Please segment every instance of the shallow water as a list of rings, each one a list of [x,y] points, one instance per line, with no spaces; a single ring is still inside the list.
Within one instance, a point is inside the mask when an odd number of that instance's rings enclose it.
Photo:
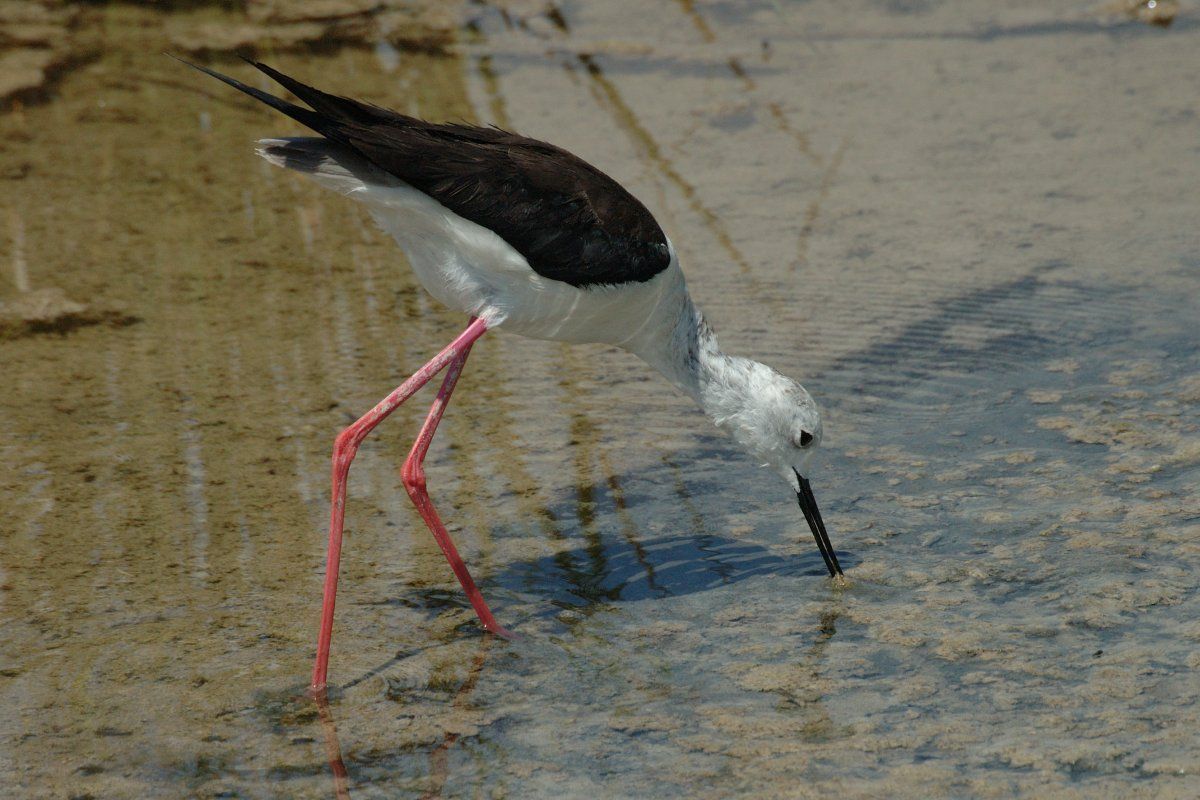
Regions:
[[[350,48],[267,59],[304,80],[425,116],[494,122],[568,146],[626,183],[660,216],[723,343],[799,377],[826,408],[826,443],[811,475],[851,587],[833,589],[787,488],[744,458],[660,378],[625,353],[489,335],[478,344],[427,464],[433,495],[499,618],[523,637],[512,643],[480,637],[469,606],[399,485],[397,470],[429,398],[397,411],[354,462],[328,708],[301,697],[313,654],[324,554],[331,438],[455,333],[464,321],[424,296],[393,247],[354,205],[254,159],[252,140],[298,129],[158,54],[168,45],[161,16],[132,8],[94,10],[95,57],[60,78],[48,99],[0,115],[0,269],[0,302],[51,287],[89,308],[80,323],[0,339],[0,605],[0,775],[14,795],[55,797],[586,796],[1098,797],[1195,795],[1199,722],[1200,384],[1197,86],[1200,28],[1186,12],[1166,31],[1072,7],[978,2],[803,3],[566,4],[558,16],[478,7],[449,54]]]

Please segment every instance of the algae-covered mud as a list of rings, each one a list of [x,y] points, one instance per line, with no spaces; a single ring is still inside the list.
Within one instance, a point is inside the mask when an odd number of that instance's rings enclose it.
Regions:
[[[1173,3],[1168,26],[1143,3],[863,2],[843,3],[698,3],[314,4],[302,15],[281,4],[189,4],[175,15],[128,5],[15,3],[4,7],[0,63],[35,65],[0,85],[0,669],[0,776],[6,796],[62,798],[233,797],[1193,797],[1200,782],[1200,495],[1200,200],[1200,27],[1193,4]],[[314,650],[328,508],[328,455],[333,436],[454,335],[464,322],[422,293],[395,248],[354,204],[257,160],[252,141],[300,129],[160,54],[169,48],[259,83],[232,52],[254,54],[322,87],[431,118],[487,121],[561,143],[623,180],[660,217],[723,344],[799,377],[825,408],[825,442],[810,475],[850,586],[832,587],[787,487],[750,462],[644,365],[615,350],[531,342],[498,331],[480,341],[426,465],[432,494],[501,621],[522,636],[513,643],[487,638],[400,485],[397,470],[431,396],[402,408],[365,444],[353,470],[328,705],[302,696]]]

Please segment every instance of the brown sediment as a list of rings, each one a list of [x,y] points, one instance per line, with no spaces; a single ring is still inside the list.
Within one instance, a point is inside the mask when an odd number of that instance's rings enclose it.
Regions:
[[[55,83],[61,76],[94,56],[94,39],[83,32],[87,21],[96,18],[80,4],[23,0],[0,5],[0,108],[14,109],[26,104],[44,101]]]
[[[692,23],[704,42],[709,43],[715,41],[716,35],[703,16],[696,8],[693,0],[677,0],[678,4],[683,12]]]
[[[799,151],[816,164],[822,164],[821,156],[814,151],[808,136],[801,131],[794,128],[791,124],[781,104],[777,102],[767,102],[767,108],[779,127],[793,139]]]
[[[119,328],[134,324],[141,321],[139,317],[113,310],[93,309],[84,304],[69,299],[61,290],[52,288],[36,290],[18,294],[0,302],[0,341],[42,334],[66,334],[81,328],[98,325]]]
[[[314,3],[281,3],[270,0],[247,0],[230,4],[188,4],[170,14],[143,15],[140,20],[147,28],[157,28],[165,47],[190,53],[220,55],[335,47],[347,45],[374,45],[383,40],[410,52],[444,54],[455,38],[464,10],[463,4],[415,0],[392,0],[361,2],[354,0],[324,0]],[[110,10],[103,12],[87,3],[19,0],[0,5],[0,103],[8,109],[46,100],[58,79],[97,57],[105,43],[97,31],[121,12]]]
[[[167,33],[173,46],[190,53],[212,53],[277,51],[303,48],[371,44],[384,40],[411,52],[443,53],[454,40],[463,12],[463,4],[416,0],[321,0],[317,2],[287,3],[270,0],[246,0],[238,15],[225,10],[217,14],[205,7],[173,14],[167,24]]]
[[[511,124],[505,106],[503,96],[499,89],[498,81],[491,56],[479,56],[476,62],[486,91],[489,98],[489,105],[488,110],[490,114],[492,123],[506,130],[511,130]]]
[[[591,55],[582,54],[579,59],[595,86],[599,88],[602,97],[613,113],[614,118],[639,147],[644,157],[651,162],[659,173],[678,189],[691,208],[701,219],[721,248],[743,272],[749,272],[750,266],[734,243],[718,216],[703,203],[695,187],[683,177],[661,151],[654,137],[638,120],[636,116],[622,98],[616,87],[605,75]]]
[[[839,145],[830,158],[829,162],[823,172],[816,191],[816,197],[811,200],[805,210],[802,225],[799,232],[797,248],[797,265],[802,266],[807,262],[809,240],[815,228],[822,206],[828,195],[841,164],[849,142],[849,137],[843,137]]]
[[[821,157],[813,151],[808,136],[793,127],[778,101],[770,101],[765,105],[779,129],[792,138],[800,152],[815,163],[820,165]],[[691,0],[679,0],[679,4],[684,12],[693,23],[705,43],[711,44],[716,41],[716,35]],[[742,82],[745,92],[754,92],[758,88],[756,83],[746,70],[740,58],[731,56],[727,61],[730,71]]]
[[[111,40],[129,39],[129,50],[110,50],[65,83],[53,104],[0,119],[6,143],[0,162],[30,164],[0,197],[3,211],[19,215],[27,290],[4,285],[5,332],[71,331],[71,336],[25,336],[0,346],[6,443],[29,442],[10,454],[0,484],[15,527],[6,527],[5,601],[10,609],[38,607],[42,597],[60,597],[48,613],[20,613],[21,622],[6,628],[6,651],[24,653],[17,675],[24,687],[14,708],[32,708],[51,699],[56,711],[24,726],[33,741],[76,712],[106,720],[113,726],[146,702],[174,712],[154,723],[158,744],[128,758],[128,737],[88,737],[88,761],[103,769],[77,774],[80,758],[50,758],[39,769],[41,787],[86,783],[100,796],[144,794],[146,785],[122,776],[112,765],[124,761],[143,780],[158,767],[196,757],[172,744],[216,732],[199,757],[225,759],[225,726],[213,714],[241,706],[265,676],[234,677],[256,648],[281,649],[265,663],[288,682],[303,673],[314,631],[329,444],[347,415],[375,400],[405,363],[416,365],[442,324],[432,309],[414,315],[413,339],[363,326],[373,296],[380,315],[395,312],[411,277],[390,265],[398,261],[393,245],[360,222],[359,210],[282,175],[260,172],[249,143],[290,125],[207,98],[202,83],[188,83],[155,40],[159,14],[123,7],[102,11]],[[401,562],[384,556],[396,534],[380,539],[362,531],[373,518],[371,492],[361,491],[393,473],[379,460],[357,464],[335,676],[345,679],[374,654],[355,660],[355,631],[373,626],[361,587],[378,580],[366,563],[378,560]],[[455,61],[410,53],[404,67],[424,77],[408,98],[437,119],[468,114]],[[391,86],[377,76],[370,54],[342,54],[332,61],[360,76],[337,90],[395,103]],[[342,257],[353,249],[390,267],[375,278],[375,293],[360,291],[359,276]],[[440,585],[452,577],[430,558],[400,563],[402,580],[415,572]],[[311,250],[298,245],[297,208],[308,209]],[[92,675],[87,688],[53,665],[57,657]],[[386,616],[417,625],[422,612],[386,607]],[[9,266],[16,233],[0,242],[0,263]],[[387,507],[403,495],[390,479],[380,495]],[[199,624],[188,609],[209,609]],[[13,134],[36,131],[22,146]],[[41,674],[35,686],[18,676]],[[38,505],[57,504],[50,517]]]
[[[1177,0],[1114,0],[1096,9],[1102,15],[1120,16],[1148,24],[1163,27],[1169,27],[1179,13],[1180,7]]]
[[[644,572],[647,584],[652,589],[658,589],[655,581],[654,566],[642,541],[642,533],[630,513],[620,478],[614,470],[607,454],[602,452],[600,456],[600,465],[606,476],[606,482],[611,493],[615,512],[619,518],[622,534],[632,549],[639,565]]]

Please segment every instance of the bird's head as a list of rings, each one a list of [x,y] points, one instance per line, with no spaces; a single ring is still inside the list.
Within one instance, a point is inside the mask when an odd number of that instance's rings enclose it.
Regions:
[[[706,398],[705,406],[709,409],[717,426],[729,433],[753,458],[781,475],[797,495],[800,508],[812,532],[831,576],[841,576],[842,572],[829,541],[825,527],[807,478],[809,461],[821,442],[823,433],[820,413],[814,400],[799,383],[760,363],[731,357],[728,367],[731,374],[723,381],[713,382],[722,396]]]

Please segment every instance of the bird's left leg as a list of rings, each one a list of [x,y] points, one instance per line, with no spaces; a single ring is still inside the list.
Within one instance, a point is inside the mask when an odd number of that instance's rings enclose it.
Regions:
[[[330,524],[320,629],[310,690],[315,694],[326,690],[327,675],[341,552],[349,468],[359,447],[368,434],[398,407],[452,362],[458,359],[489,327],[483,319],[475,318],[459,336],[373,408],[337,436],[333,451],[331,475],[332,480]]]
[[[513,638],[512,634],[497,623],[439,517],[427,491],[423,462],[465,363],[471,348],[470,343],[449,364],[440,390],[401,470],[402,480],[409,495],[456,575],[485,630],[507,638]]]

